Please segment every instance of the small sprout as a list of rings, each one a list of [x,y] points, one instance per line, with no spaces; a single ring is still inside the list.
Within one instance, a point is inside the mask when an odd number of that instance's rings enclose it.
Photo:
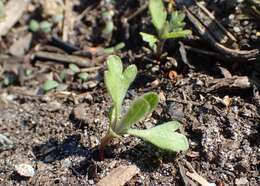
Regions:
[[[102,17],[105,23],[105,24],[102,30],[102,36],[105,37],[113,32],[115,25],[114,27],[113,17],[114,15],[114,11],[110,10],[108,11],[106,11],[102,13]]]
[[[43,32],[48,33],[51,31],[52,24],[47,21],[42,21],[40,24],[40,28]]]
[[[148,44],[152,49],[156,50],[156,42],[159,40],[153,35],[142,32],[140,32],[140,36],[141,35],[143,40],[148,43]]]
[[[60,75],[60,79],[63,81],[66,79],[67,75],[67,70],[65,69],[61,71]]]
[[[53,80],[49,80],[45,81],[46,82],[42,85],[44,86],[42,87],[45,92],[47,92],[53,89],[58,87],[59,85],[59,83],[57,81]]]
[[[114,46],[115,51],[117,51],[123,49],[125,47],[125,43],[122,42],[118,43],[118,44]]]
[[[80,68],[76,65],[72,63],[70,64],[69,65],[69,69],[70,69],[75,73],[79,73],[80,72]]]
[[[168,39],[173,39],[185,37],[191,34],[191,30],[184,30],[185,23],[184,20],[185,16],[183,13],[179,13],[178,11],[173,12],[171,16],[169,22],[167,19],[167,12],[162,0],[149,0],[149,11],[151,15],[152,21],[153,24],[157,32],[157,36],[141,32],[140,33],[140,34],[145,42],[147,42],[154,52],[156,52],[158,56],[160,56],[162,52],[165,40]]]
[[[32,32],[37,32],[39,30],[40,26],[38,22],[39,21],[37,21],[33,19],[31,21],[30,19],[29,28]]]
[[[84,72],[80,73],[79,72],[78,76],[81,80],[86,81],[88,79],[89,75],[88,73]]]
[[[123,100],[131,83],[133,82],[137,74],[137,69],[135,65],[130,65],[124,71],[121,60],[118,56],[112,55],[108,57],[107,62],[108,69],[105,73],[105,81],[106,87],[111,98],[113,103],[113,106],[110,111],[109,118],[110,123],[109,125],[109,129],[106,135],[102,140],[99,148],[100,150],[100,159],[103,159],[103,150],[106,145],[114,138],[120,138],[125,134],[133,135],[151,143],[156,146],[165,150],[176,152],[183,151],[187,150],[189,146],[187,138],[182,134],[175,131],[180,128],[180,124],[176,121],[171,121],[146,130],[140,130],[131,128],[133,125],[146,117],[154,111],[157,106],[159,102],[159,98],[157,94],[153,92],[149,92],[136,99],[132,104],[128,110],[125,115],[121,116],[121,113]]]
[[[105,50],[103,51],[107,54],[111,54],[115,52],[120,50],[125,47],[125,43],[121,42],[116,45],[108,48],[103,49]]]

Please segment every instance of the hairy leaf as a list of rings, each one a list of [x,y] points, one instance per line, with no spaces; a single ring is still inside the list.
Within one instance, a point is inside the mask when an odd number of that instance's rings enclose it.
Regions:
[[[142,97],[148,102],[150,107],[149,112],[148,114],[152,113],[155,109],[157,106],[159,102],[159,98],[157,94],[154,92],[151,92],[144,94]]]
[[[182,134],[175,132],[180,126],[180,124],[179,123],[175,121],[171,121],[153,128],[145,130],[129,129],[127,132],[128,134],[139,137],[146,141],[147,141],[160,148],[165,150],[177,152],[187,150],[189,146],[187,138]]]
[[[141,97],[136,100],[135,100],[128,110],[127,112],[121,120],[115,131],[116,133],[121,134],[125,133],[132,125],[136,123],[142,119],[149,113],[150,109],[150,105],[148,101],[142,97]]]
[[[136,76],[137,72],[137,67],[133,65],[129,66],[123,73],[123,68],[121,60],[119,57],[114,55],[110,55],[107,60],[108,69],[105,73],[105,83],[109,93],[112,99],[115,109],[116,121],[119,117],[121,112],[121,107],[123,100],[130,85],[134,80]]]
[[[160,33],[164,26],[166,20],[167,14],[167,13],[162,0],[149,0],[149,10],[152,18],[152,22],[153,24],[156,28],[159,33]]]
[[[143,41],[147,42],[150,47],[153,48],[155,47],[156,43],[158,40],[154,35],[149,34],[142,32],[140,32],[140,34],[142,37]]]
[[[134,80],[137,74],[137,69],[135,65],[131,65],[129,66],[124,70],[123,75],[123,84],[124,92],[126,93],[130,85]]]
[[[184,30],[180,31],[176,31],[164,34],[160,37],[163,39],[172,39],[185,37],[192,34],[193,33],[189,30]]]

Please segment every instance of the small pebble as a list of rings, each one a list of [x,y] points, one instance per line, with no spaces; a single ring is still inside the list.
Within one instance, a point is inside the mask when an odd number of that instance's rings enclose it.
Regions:
[[[31,166],[33,165],[27,164],[20,164],[15,166],[15,170],[20,176],[29,177],[33,177],[35,175],[35,171],[33,167]]]
[[[60,110],[61,106],[61,104],[60,103],[56,101],[51,101],[53,102],[48,103],[47,108],[48,111],[53,112]]]
[[[236,17],[234,16],[236,15],[232,14],[230,16],[229,14],[229,19],[232,20]]]
[[[235,27],[233,28],[234,32],[238,33],[239,31],[240,33],[240,28],[239,27]]]
[[[241,178],[239,178],[235,179],[235,184],[238,186],[244,186],[248,184],[248,182],[247,178],[243,177]]]

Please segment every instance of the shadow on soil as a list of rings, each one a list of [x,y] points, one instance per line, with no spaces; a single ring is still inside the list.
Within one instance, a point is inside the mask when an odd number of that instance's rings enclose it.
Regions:
[[[56,139],[51,138],[45,143],[40,145],[33,148],[33,152],[37,159],[38,160],[42,161],[45,163],[51,163],[55,161],[60,160],[73,155],[85,157],[90,157],[92,153],[91,154],[92,150],[82,146],[80,143],[80,136],[78,135],[71,135],[73,136],[68,136],[64,141],[60,142]]]

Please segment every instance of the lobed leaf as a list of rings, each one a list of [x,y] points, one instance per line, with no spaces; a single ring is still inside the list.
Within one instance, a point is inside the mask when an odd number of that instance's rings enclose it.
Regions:
[[[149,34],[142,32],[140,32],[140,34],[142,37],[143,41],[147,42],[150,47],[153,48],[155,47],[156,43],[158,40],[154,35]]]
[[[128,129],[127,132],[128,134],[139,137],[146,141],[147,141],[160,148],[164,150],[172,151],[177,152],[181,151],[185,151],[189,148],[188,141],[185,135],[175,132],[180,126],[180,124],[179,123],[175,121],[171,121],[147,130]]]
[[[152,22],[153,24],[156,28],[159,33],[160,33],[163,28],[166,21],[167,15],[167,13],[162,0],[149,0],[149,10],[152,18]]]
[[[183,29],[185,25],[184,18],[185,18],[185,14],[181,12],[177,11],[176,11],[172,13],[171,18],[171,23],[172,31],[179,31]]]
[[[105,73],[105,82],[108,92],[112,99],[113,103],[115,107],[115,114],[117,119],[116,120],[118,119],[121,112],[121,107],[123,100],[130,85],[134,80],[136,76],[137,72],[137,69],[135,65],[130,65],[123,73],[123,66],[121,60],[118,56],[112,55],[110,55],[107,60],[108,69]]]
[[[189,30],[184,30],[180,31],[176,31],[164,34],[160,37],[163,39],[173,39],[185,37],[192,34],[193,33]]]

